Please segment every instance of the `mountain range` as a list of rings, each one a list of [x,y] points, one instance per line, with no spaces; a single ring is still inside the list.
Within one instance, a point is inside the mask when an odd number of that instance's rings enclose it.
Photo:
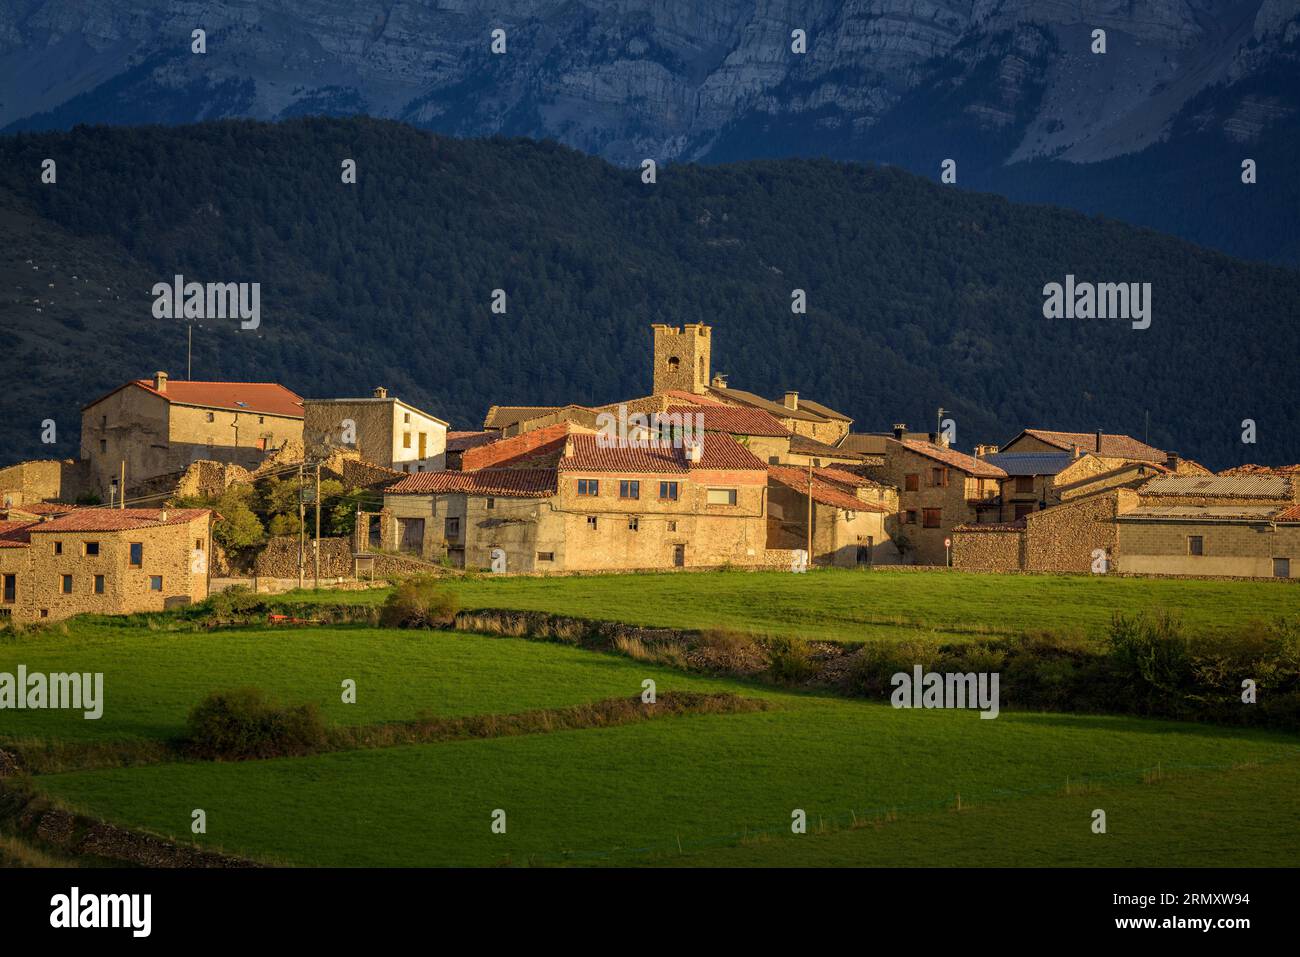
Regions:
[[[5,0],[0,15],[0,130],[70,129],[78,123],[181,124],[231,117],[277,120],[308,115],[369,114],[456,136],[504,135],[551,139],[619,165],[812,156],[894,164],[937,180],[944,159],[955,160],[958,186],[1120,218],[1247,258],[1300,265],[1300,183],[1294,159],[1300,149],[1300,0],[623,0],[464,0],[439,4],[377,0],[126,0],[104,5],[75,0]],[[1240,182],[1245,158],[1257,162],[1257,183]],[[193,32],[202,29],[205,53],[194,53]]]

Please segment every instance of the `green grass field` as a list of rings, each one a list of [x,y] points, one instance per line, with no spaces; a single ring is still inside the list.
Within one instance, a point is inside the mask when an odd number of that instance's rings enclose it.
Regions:
[[[51,797],[98,817],[274,863],[353,866],[540,864],[716,866],[785,865],[1290,865],[1300,857],[1300,735],[1121,717],[1005,712],[992,721],[971,712],[896,710],[884,704],[686,674],[622,657],[521,639],[350,626],[169,632],[98,620],[0,641],[0,671],[104,671],[106,711],[98,722],[65,712],[0,711],[0,742],[107,742],[174,737],[193,703],[214,690],[250,684],[290,702],[316,701],[331,724],[363,724],[431,715],[501,714],[637,695],[648,676],[666,690],[728,691],[770,702],[763,712],[681,716],[634,724],[236,763],[183,762],[38,775],[32,783]],[[666,625],[710,625],[851,639],[918,633],[919,628],[883,619],[932,620],[952,629],[1073,628],[1098,633],[1114,608],[1172,607],[1199,630],[1228,628],[1248,617],[1292,614],[1295,589],[1263,583],[1167,582],[911,574],[715,575],[458,582],[465,607],[521,607]],[[340,703],[340,682],[349,677],[359,684],[356,705]],[[190,835],[190,813],[205,810],[209,833]],[[789,833],[794,808],[806,811],[809,834]],[[500,807],[507,815],[507,834],[492,834],[491,814]],[[1092,811],[1106,810],[1107,834],[1092,833]],[[999,619],[993,606],[1000,586],[1009,606]],[[879,602],[863,600],[864,589],[879,589]]]
[[[1096,576],[1008,576],[965,573],[830,570],[801,575],[776,572],[726,572],[547,578],[492,578],[448,579],[445,586],[459,595],[462,608],[510,608],[679,628],[728,628],[762,634],[789,634],[809,638],[848,641],[899,636],[936,636],[946,641],[1039,629],[1099,634],[1114,613],[1166,609],[1179,615],[1190,630],[1212,630],[1249,620],[1300,614],[1300,589],[1290,582],[1145,579]],[[339,602],[340,592],[290,592],[286,599]],[[347,601],[382,602],[387,591],[346,592]]]

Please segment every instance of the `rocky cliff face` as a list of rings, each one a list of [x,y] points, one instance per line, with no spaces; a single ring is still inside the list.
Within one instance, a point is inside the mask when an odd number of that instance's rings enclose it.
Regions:
[[[0,125],[56,126],[85,121],[187,121],[230,115],[269,119],[311,113],[370,113],[464,134],[509,133],[551,138],[618,162],[706,158],[735,128],[773,123],[793,136],[825,137],[845,152],[871,158],[871,130],[918,89],[953,106],[974,131],[1003,131],[1004,161],[1050,155],[1086,162],[1140,149],[1159,137],[1186,100],[1209,84],[1246,75],[1277,58],[1297,29],[1300,0],[672,0],[631,0],[615,5],[585,0],[452,0],[436,4],[373,0],[127,0],[109,5],[77,0],[17,0],[0,8]],[[1290,102],[1251,108],[1233,126],[1235,136],[1289,115]],[[207,54],[189,52],[194,28],[207,30]],[[1092,30],[1107,30],[1107,54],[1090,52]],[[492,30],[505,30],[505,53],[492,53]],[[796,29],[806,33],[806,53],[791,50]]]

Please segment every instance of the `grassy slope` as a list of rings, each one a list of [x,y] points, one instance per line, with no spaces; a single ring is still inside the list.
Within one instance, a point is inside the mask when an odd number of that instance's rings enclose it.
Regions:
[[[770,691],[780,709],[758,714],[690,717],[641,725],[237,764],[180,764],[46,776],[35,780],[47,792],[100,815],[184,837],[193,807],[208,811],[208,843],[274,860],[337,865],[485,865],[504,860],[631,862],[675,849],[722,848],[753,830],[786,828],[792,807],[847,824],[850,816],[897,809],[902,820],[946,822],[933,814],[961,795],[964,803],[1009,808],[1054,794],[1070,779],[1096,778],[1114,787],[1139,783],[1145,769],[1220,768],[1256,761],[1272,787],[1237,797],[1237,812],[1222,817],[1223,838],[1264,863],[1294,858],[1296,801],[1278,801],[1296,779],[1297,747],[1293,737],[1134,719],[1007,713],[990,722],[970,712],[900,711],[875,703]],[[1174,785],[1163,799],[1136,804],[1114,841],[1140,840],[1144,855],[1180,854],[1177,843],[1147,837],[1204,808],[1184,803]],[[586,686],[588,666],[622,672],[634,687],[647,670],[637,662],[586,654],[549,674],[570,689]],[[493,639],[438,636],[427,640],[508,646],[523,669],[548,647]],[[1077,853],[1066,830],[1053,838],[1050,814],[1036,840],[1047,860]],[[918,859],[894,862],[944,864],[945,843],[925,838],[916,842]],[[507,809],[511,829],[505,837],[489,834],[489,816],[494,807]],[[835,856],[854,860],[852,845]]]
[[[182,731],[187,711],[209,692],[251,685],[291,703],[317,701],[328,721],[353,724],[413,718],[423,711],[442,716],[522,711],[640,694],[642,677],[654,677],[661,690],[717,690],[723,683],[651,666],[628,667],[627,661],[562,646],[508,638],[486,639],[442,633],[361,628],[237,630],[208,633],[171,633],[74,622],[67,636],[55,634],[0,643],[0,672],[14,673],[21,662],[32,672],[103,672],[105,706],[100,720],[85,720],[80,711],[5,711],[0,714],[0,739],[118,740],[171,737]],[[346,705],[341,702],[341,683],[346,677],[357,681],[357,704]]]
[[[462,608],[501,607],[682,628],[726,627],[758,633],[780,633],[846,641],[935,634],[949,641],[991,632],[1070,629],[1099,635],[1116,609],[1131,613],[1160,607],[1177,612],[1191,630],[1230,626],[1248,619],[1300,614],[1300,587],[1268,581],[1213,581],[1072,576],[1015,576],[951,573],[821,571],[811,574],[729,572],[611,576],[448,580],[447,587],[460,594]],[[328,602],[340,601],[340,592],[294,592],[289,597]],[[382,601],[386,591],[342,594],[346,601]]]

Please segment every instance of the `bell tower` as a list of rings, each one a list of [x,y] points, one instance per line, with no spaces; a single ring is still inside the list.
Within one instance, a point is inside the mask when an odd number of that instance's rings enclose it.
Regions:
[[[685,391],[697,394],[704,394],[710,382],[711,348],[711,327],[703,324],[687,324],[681,329],[661,324],[653,324],[653,393],[658,394],[671,390]]]

